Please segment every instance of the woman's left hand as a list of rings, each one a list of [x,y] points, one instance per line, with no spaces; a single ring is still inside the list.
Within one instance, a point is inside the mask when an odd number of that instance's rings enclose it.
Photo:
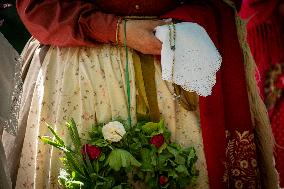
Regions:
[[[158,20],[128,20],[126,24],[126,40],[127,46],[140,52],[144,54],[159,55],[161,54],[161,49],[162,45],[161,41],[158,40],[154,34],[154,29],[158,26],[163,25],[168,23],[166,21]],[[123,44],[125,39],[124,25],[122,22],[120,25],[119,34],[119,38],[121,43]]]

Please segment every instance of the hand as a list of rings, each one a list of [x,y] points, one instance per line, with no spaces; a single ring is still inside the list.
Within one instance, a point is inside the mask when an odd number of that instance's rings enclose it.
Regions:
[[[161,54],[161,50],[162,44],[155,36],[153,32],[155,27],[166,24],[168,23],[166,21],[158,20],[128,20],[126,23],[126,38],[127,46],[140,52],[144,54],[159,55]],[[124,44],[124,21],[120,23],[119,34],[119,38],[121,43]]]

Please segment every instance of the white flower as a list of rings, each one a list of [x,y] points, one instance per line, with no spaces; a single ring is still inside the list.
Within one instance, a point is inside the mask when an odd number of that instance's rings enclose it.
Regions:
[[[106,140],[114,142],[117,142],[121,140],[123,136],[126,132],[124,127],[123,124],[117,121],[113,121],[115,122],[110,122],[107,124],[103,126],[102,131],[105,141]]]

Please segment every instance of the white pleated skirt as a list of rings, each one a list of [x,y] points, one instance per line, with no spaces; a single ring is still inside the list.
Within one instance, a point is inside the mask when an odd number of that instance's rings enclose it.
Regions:
[[[36,85],[32,95],[31,107],[29,111],[25,136],[17,179],[16,189],[55,189],[60,188],[57,179],[58,173],[62,165],[59,159],[62,154],[55,149],[39,141],[38,136],[42,136],[48,133],[46,123],[51,124],[66,142],[70,142],[65,124],[70,118],[74,118],[77,124],[82,138],[88,138],[87,134],[93,124],[110,121],[118,118],[127,119],[127,99],[125,81],[125,48],[117,47],[110,45],[98,45],[97,47],[91,48],[68,48],[50,47],[44,59],[39,71],[36,77]],[[197,182],[197,188],[204,189],[209,188],[205,157],[203,147],[202,133],[199,124],[199,119],[198,112],[189,112],[179,105],[173,98],[173,90],[171,85],[161,79],[161,71],[159,60],[155,60],[155,80],[157,92],[158,104],[161,115],[172,134],[173,139],[184,146],[194,146],[198,155],[197,168],[200,172]],[[131,92],[131,114],[134,124],[136,120],[136,98],[135,75],[132,56],[135,52],[130,50],[129,55],[129,64]],[[29,69],[34,69],[33,65],[36,65],[39,58],[34,58]],[[36,54],[33,56],[40,56]]]

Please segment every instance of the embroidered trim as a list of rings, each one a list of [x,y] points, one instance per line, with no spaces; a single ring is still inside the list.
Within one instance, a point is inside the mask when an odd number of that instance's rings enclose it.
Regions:
[[[257,158],[256,146],[254,140],[254,135],[252,132],[248,131],[241,132],[237,131],[231,133],[228,131],[226,131],[227,145],[226,152],[226,156],[227,160],[225,164],[226,172],[225,170],[224,181],[228,184],[228,188],[243,189],[241,188],[248,189],[256,189],[261,188],[258,166],[256,156]]]
[[[11,134],[14,135],[16,135],[18,128],[19,111],[20,111],[21,100],[23,87],[22,77],[21,68],[21,62],[22,62],[21,58],[17,58],[19,59],[15,59],[15,73],[13,78],[14,88],[12,92],[11,98],[10,101],[10,110],[8,118],[9,119],[2,122],[4,123],[1,123],[6,131]]]

